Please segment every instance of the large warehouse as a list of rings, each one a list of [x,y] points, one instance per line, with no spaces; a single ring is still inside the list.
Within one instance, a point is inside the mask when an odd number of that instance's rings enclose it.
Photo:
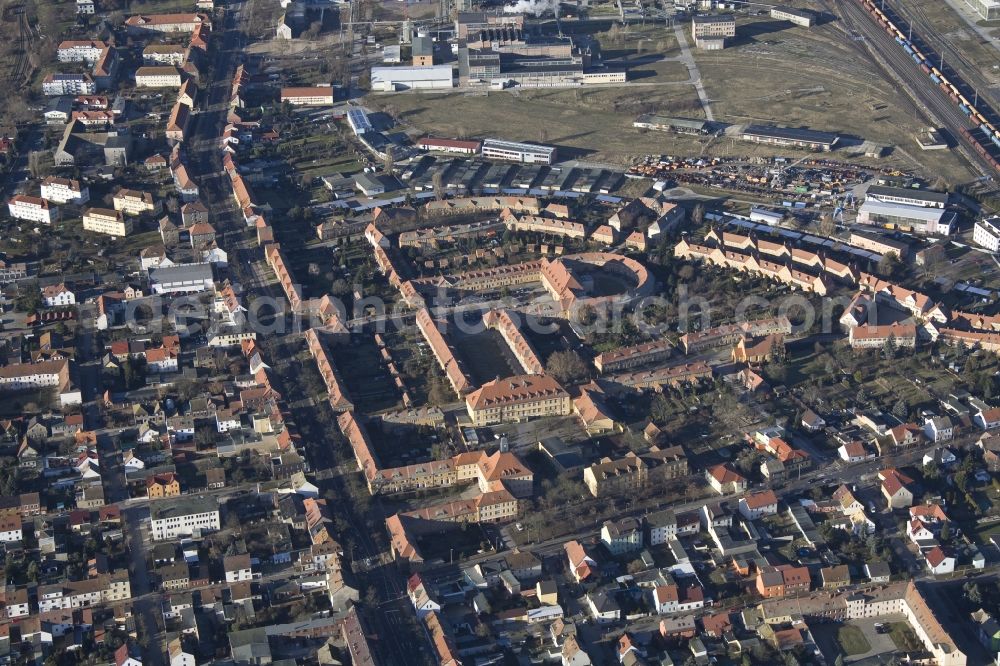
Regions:
[[[703,120],[669,117],[650,114],[645,114],[638,117],[633,123],[633,127],[661,131],[671,131],[681,134],[707,134],[709,130],[708,122]]]
[[[742,134],[742,139],[746,141],[782,146],[798,147],[816,151],[830,151],[840,138],[835,134],[804,129],[788,128],[783,128],[772,126],[751,126],[746,127]]]
[[[775,6],[770,9],[770,16],[775,19],[788,21],[796,25],[804,27],[811,27],[814,21],[814,15],[810,12],[803,10],[785,6]]]
[[[940,192],[929,190],[921,190],[910,188],[902,188],[873,185],[868,188],[865,194],[866,199],[873,199],[888,203],[893,203],[924,207],[939,208],[945,208],[949,200],[949,194],[945,192]]]
[[[454,87],[452,65],[436,65],[428,67],[371,67],[371,88],[375,91],[389,92],[412,89],[446,89]]]
[[[956,213],[940,208],[910,205],[899,203],[892,203],[868,197],[859,209],[857,219],[859,224],[868,224],[921,234],[940,235],[950,235],[956,222]]]

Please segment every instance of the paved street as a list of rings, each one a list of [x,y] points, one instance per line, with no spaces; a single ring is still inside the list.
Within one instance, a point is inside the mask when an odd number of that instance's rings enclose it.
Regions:
[[[217,50],[205,109],[196,115],[192,138],[188,146],[193,176],[200,186],[202,200],[213,213],[216,228],[226,234],[225,246],[230,255],[230,272],[249,294],[272,297],[284,303],[284,296],[263,259],[263,255],[235,207],[230,183],[222,168],[218,140],[226,121],[232,76],[241,58],[241,51],[247,40],[245,30],[257,0],[245,0],[230,6],[220,48]],[[373,567],[356,575],[363,600],[369,588],[375,591],[379,612],[366,613],[372,628],[381,639],[374,644],[387,664],[406,665],[415,651],[426,651],[428,646],[413,641],[420,636],[411,630],[401,631],[400,626],[411,622],[414,610],[404,594],[405,580],[394,563]],[[364,552],[352,554],[356,558],[378,561],[383,554],[371,538],[371,530],[381,526],[363,516],[354,516],[350,521]],[[325,469],[314,462],[313,467],[318,473],[317,481],[324,490],[330,489],[339,496],[348,496],[342,477],[325,473]],[[287,360],[276,353],[288,347],[272,339],[258,339],[272,368]],[[314,418],[312,402],[299,401],[288,404],[298,422]],[[376,504],[372,513],[376,518],[380,515]],[[280,373],[276,373],[279,386],[282,380]]]

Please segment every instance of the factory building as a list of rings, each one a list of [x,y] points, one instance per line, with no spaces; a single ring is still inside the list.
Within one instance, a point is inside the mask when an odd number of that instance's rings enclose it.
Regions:
[[[386,92],[414,89],[445,89],[454,87],[452,65],[442,65],[407,67],[371,67],[371,90]]]
[[[415,67],[430,67],[434,65],[433,50],[434,45],[432,38],[425,36],[419,36],[412,39],[411,47],[412,65]]]
[[[510,87],[555,87],[626,82],[625,70],[613,70],[603,67],[592,67],[592,54],[589,47],[577,47],[570,38],[552,38],[527,35],[516,26],[500,25],[469,32],[468,40],[460,44],[457,54],[460,87],[486,85],[499,89]]]
[[[458,12],[455,23],[455,36],[460,40],[468,39],[470,34],[474,34],[484,29],[504,26],[522,30],[524,26],[524,16],[520,14],[512,14],[498,13],[494,14],[483,12]]]
[[[746,141],[786,147],[795,147],[816,151],[829,152],[839,140],[839,136],[835,134],[804,129],[788,128],[783,128],[772,126],[758,126],[750,125],[745,128],[742,134],[742,139]]]
[[[481,142],[473,140],[464,140],[430,137],[423,137],[416,142],[416,146],[420,149],[426,151],[450,153],[466,155],[478,155],[481,148]]]
[[[796,25],[809,28],[813,25],[815,18],[811,12],[786,6],[776,6],[771,8],[770,13],[770,17],[774,19],[788,21]]]
[[[556,147],[491,139],[485,139],[482,145],[482,156],[486,159],[504,160],[529,164],[543,164],[550,165],[554,162],[556,154]]]
[[[696,47],[708,50],[720,50],[726,47],[728,39],[736,36],[736,27],[735,16],[731,14],[723,14],[721,15],[697,15],[692,20],[692,36]]]

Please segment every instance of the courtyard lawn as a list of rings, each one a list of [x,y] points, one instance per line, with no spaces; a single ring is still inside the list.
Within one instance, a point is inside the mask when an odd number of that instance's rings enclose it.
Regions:
[[[838,628],[837,635],[837,641],[844,653],[848,656],[853,656],[867,653],[872,649],[860,628],[850,625],[845,625]]]

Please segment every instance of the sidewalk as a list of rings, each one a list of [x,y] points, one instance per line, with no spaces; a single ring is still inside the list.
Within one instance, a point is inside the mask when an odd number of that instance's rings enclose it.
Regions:
[[[675,35],[682,53],[681,57],[674,59],[685,64],[689,72],[689,78],[695,87],[707,120],[710,121],[715,121],[710,105],[696,62],[692,54],[682,25],[675,23],[674,28]]]

